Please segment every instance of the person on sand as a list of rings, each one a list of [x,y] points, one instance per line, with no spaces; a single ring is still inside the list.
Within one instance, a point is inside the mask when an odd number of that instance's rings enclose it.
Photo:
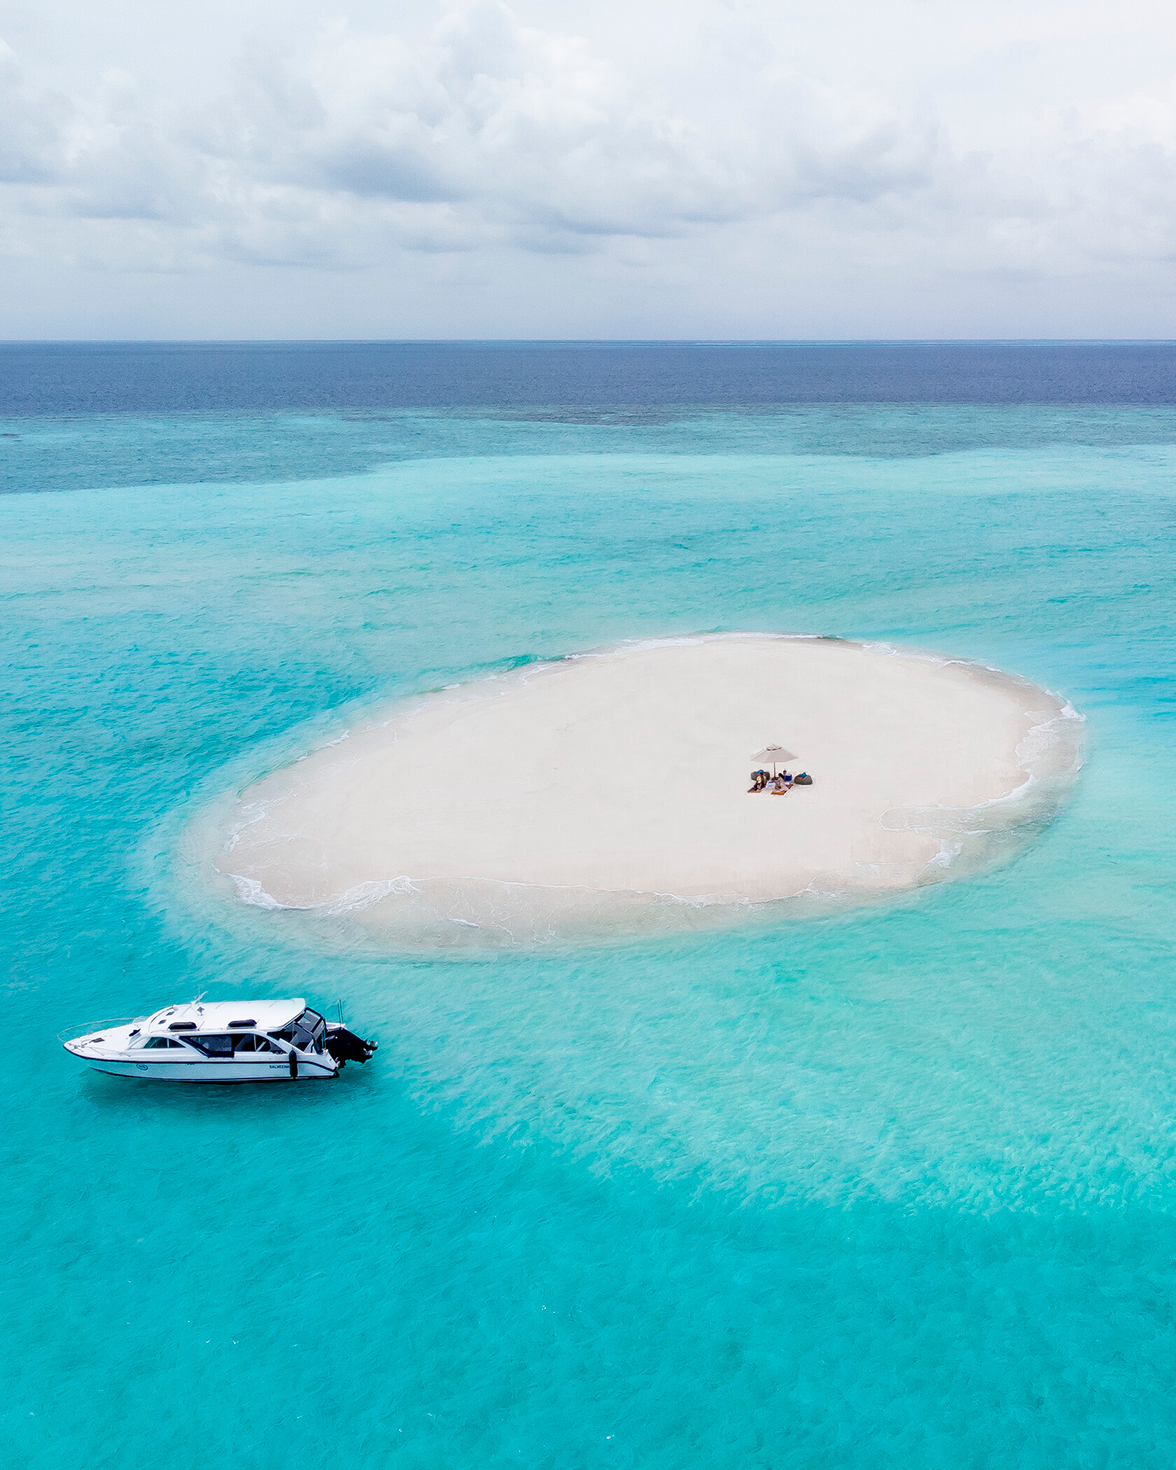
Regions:
[[[758,770],[751,773],[752,784],[748,789],[749,794],[762,792],[766,779],[766,771]]]
[[[787,794],[791,787],[792,783],[792,779],[786,771],[781,775],[777,776],[772,783],[771,794],[780,795]]]

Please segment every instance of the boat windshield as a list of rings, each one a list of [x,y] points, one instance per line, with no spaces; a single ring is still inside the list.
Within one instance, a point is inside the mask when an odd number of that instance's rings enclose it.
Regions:
[[[300,1025],[317,1039],[321,1038],[325,1028],[324,1018],[316,1012],[308,1008],[297,1018],[296,1024]]]
[[[322,1016],[310,1009],[306,1009],[289,1025],[281,1030],[268,1033],[271,1037],[289,1042],[302,1051],[311,1050],[321,1053],[323,1049],[323,1040],[325,1033],[325,1022]]]

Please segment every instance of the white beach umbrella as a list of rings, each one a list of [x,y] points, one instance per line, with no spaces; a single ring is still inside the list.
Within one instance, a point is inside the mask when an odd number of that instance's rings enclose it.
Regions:
[[[785,764],[789,761],[796,759],[795,754],[778,745],[770,745],[750,756],[753,761],[768,761],[772,763],[774,769],[777,764]]]

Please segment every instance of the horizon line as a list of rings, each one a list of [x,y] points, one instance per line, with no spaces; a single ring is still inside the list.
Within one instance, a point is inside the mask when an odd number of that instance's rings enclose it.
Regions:
[[[1176,346],[1176,338],[1100,337],[1089,338],[925,337],[800,338],[674,337],[659,338],[459,337],[417,337],[395,338],[342,337],[239,338],[195,337],[22,337],[0,339],[0,347],[173,346],[291,347],[296,346],[550,346],[801,347],[906,346],[994,346],[1017,347],[1046,346]]]

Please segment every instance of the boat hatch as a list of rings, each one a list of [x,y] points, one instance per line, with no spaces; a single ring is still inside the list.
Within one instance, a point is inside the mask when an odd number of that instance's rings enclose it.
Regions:
[[[168,1028],[171,1032],[188,1031],[194,1031],[198,1028],[195,1022],[187,1021],[189,1022],[175,1022],[170,1024]]]
[[[255,1019],[249,1018],[250,1019],[233,1020],[228,1023],[230,1029],[249,1027],[253,1027],[257,1024]]]

